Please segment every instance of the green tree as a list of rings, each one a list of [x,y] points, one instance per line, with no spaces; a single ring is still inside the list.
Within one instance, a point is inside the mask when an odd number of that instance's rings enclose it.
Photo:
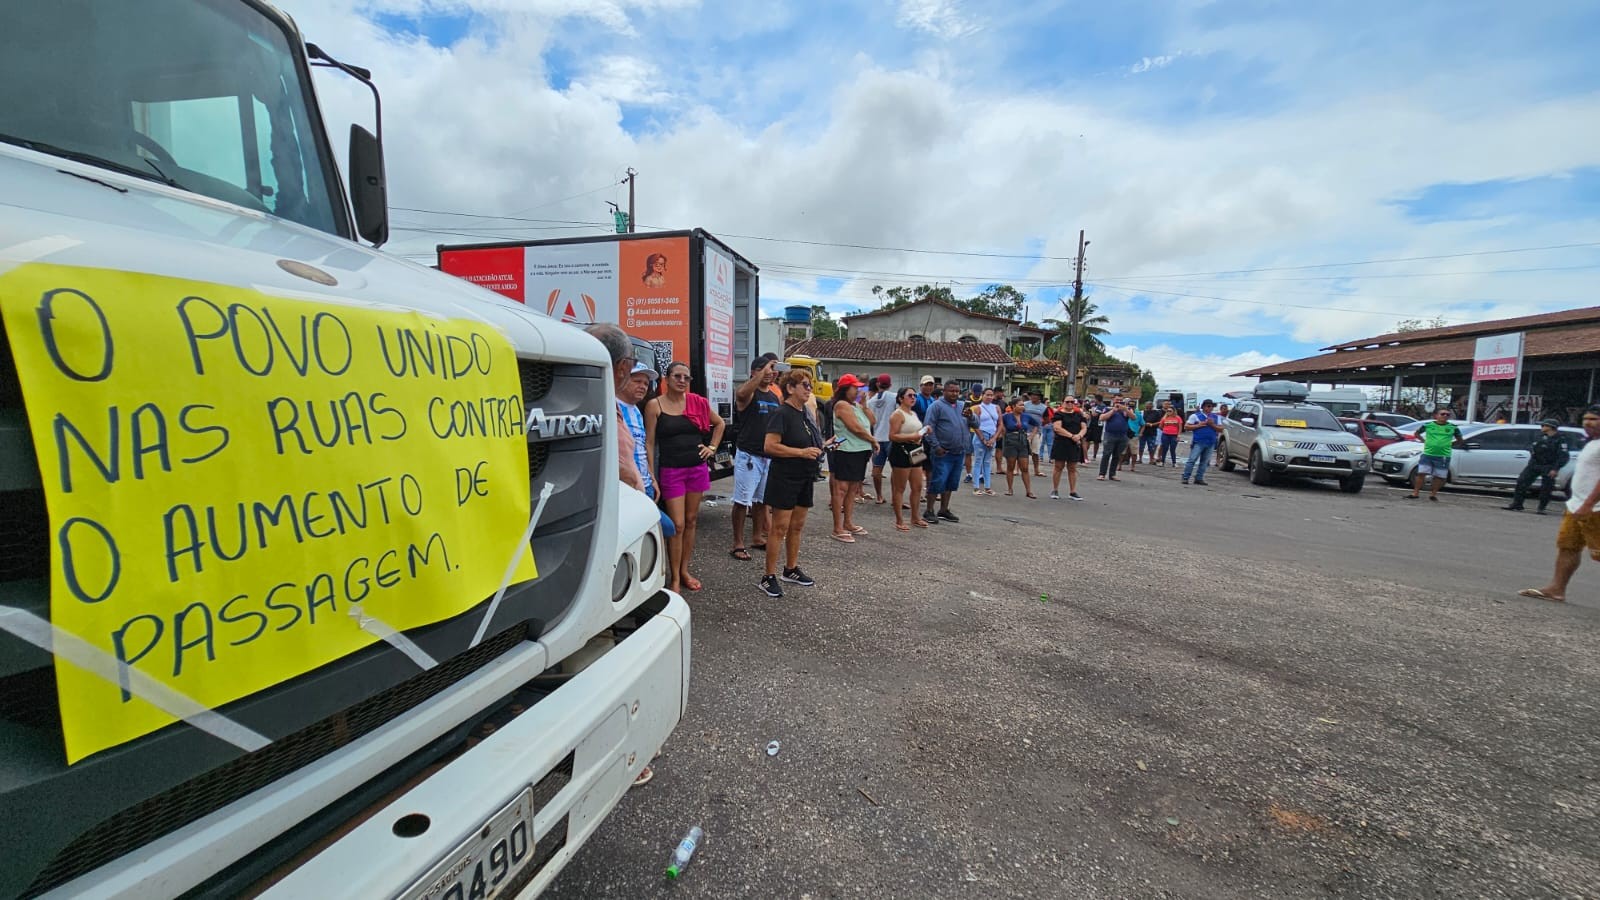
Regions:
[[[824,305],[813,305],[811,308],[812,330],[814,337],[828,339],[843,339],[847,337],[845,324],[835,319]]]
[[[1062,363],[1069,362],[1071,354],[1071,323],[1075,317],[1080,324],[1079,365],[1097,364],[1108,358],[1101,337],[1109,334],[1110,319],[1099,313],[1097,307],[1090,298],[1085,297],[1080,300],[1066,299],[1061,301],[1066,313],[1067,319],[1046,318],[1045,323],[1060,333],[1046,346],[1046,354]]]
[[[927,299],[933,299],[956,305],[961,305],[949,287],[922,285],[912,288],[904,286],[898,286],[886,289],[880,285],[875,285],[871,291],[879,301],[881,309],[892,309]]]
[[[1449,324],[1447,319],[1443,316],[1437,316],[1432,319],[1402,319],[1396,324],[1395,331],[1401,333],[1426,330],[1445,327]]]
[[[958,305],[972,312],[1012,319],[1021,319],[1027,296],[1010,285],[992,285],[973,297],[957,302]]]

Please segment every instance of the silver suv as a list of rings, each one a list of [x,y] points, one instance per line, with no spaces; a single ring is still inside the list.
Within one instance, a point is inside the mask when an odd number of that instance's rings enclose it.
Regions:
[[[1361,440],[1345,431],[1340,422],[1326,408],[1289,397],[1281,400],[1258,389],[1255,398],[1239,401],[1226,418],[1216,452],[1220,469],[1231,472],[1238,463],[1246,464],[1252,484],[1268,485],[1276,474],[1337,479],[1343,492],[1359,493],[1371,466],[1371,454]]]

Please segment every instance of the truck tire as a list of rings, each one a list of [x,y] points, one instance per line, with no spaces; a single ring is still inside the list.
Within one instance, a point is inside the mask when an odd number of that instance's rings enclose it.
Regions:
[[[1250,482],[1255,485],[1265,486],[1271,483],[1272,477],[1262,460],[1259,448],[1252,447],[1249,458],[1248,469]]]
[[[1233,472],[1236,468],[1236,464],[1228,453],[1226,439],[1220,437],[1216,452],[1219,470],[1226,472]]]
[[[1361,474],[1356,474],[1339,479],[1340,490],[1346,493],[1359,493],[1362,489],[1364,485],[1365,475]]]

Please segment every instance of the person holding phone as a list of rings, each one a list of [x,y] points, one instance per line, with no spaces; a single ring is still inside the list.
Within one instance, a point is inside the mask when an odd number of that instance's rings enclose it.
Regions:
[[[807,404],[812,398],[812,378],[805,370],[791,370],[782,375],[778,383],[785,399],[768,419],[763,450],[771,461],[763,500],[769,509],[771,524],[765,555],[765,573],[758,586],[768,597],[781,598],[784,594],[780,581],[808,587],[816,583],[797,566],[801,537],[809,509],[813,506],[814,486],[824,451],[822,436],[814,420],[807,412]],[[784,566],[779,570],[780,542],[783,550]]]
[[[858,401],[863,382],[853,374],[845,374],[836,381],[834,409],[836,432],[830,446],[829,463],[831,506],[833,521],[832,539],[845,543],[854,543],[857,535],[866,535],[868,530],[854,523],[853,514],[856,499],[863,493],[866,470],[874,444],[869,414]]]
[[[1182,472],[1182,484],[1190,484],[1192,475],[1194,484],[1205,486],[1204,475],[1218,442],[1218,435],[1224,430],[1221,418],[1214,413],[1215,402],[1209,398],[1201,403],[1201,409],[1190,417],[1185,427],[1191,434],[1191,447]]]
[[[1103,446],[1097,480],[1120,481],[1117,474],[1124,454],[1129,444],[1131,416],[1123,400],[1119,398],[1113,401],[1110,408],[1099,415],[1098,419],[1103,429]]]

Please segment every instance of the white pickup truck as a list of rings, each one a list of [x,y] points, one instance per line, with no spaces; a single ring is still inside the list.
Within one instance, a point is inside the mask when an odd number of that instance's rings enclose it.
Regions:
[[[579,331],[455,278],[377,251],[388,235],[381,130],[351,129],[348,183],[335,162],[311,79],[312,65],[333,66],[371,86],[370,75],[306,43],[289,17],[257,0],[6,2],[0,49],[0,505],[0,897],[508,898],[538,894],[595,830],[680,721],[689,687],[690,614],[682,598],[664,589],[663,547],[654,504],[618,481],[612,365],[599,343]]]

